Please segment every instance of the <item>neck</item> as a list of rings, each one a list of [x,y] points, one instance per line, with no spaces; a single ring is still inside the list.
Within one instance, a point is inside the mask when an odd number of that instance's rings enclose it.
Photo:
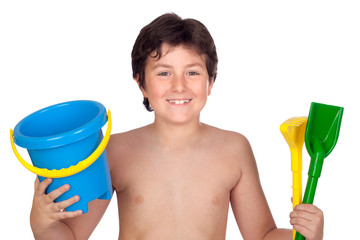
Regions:
[[[157,121],[156,118],[154,122],[151,126],[157,138],[157,142],[163,146],[180,146],[186,144],[190,144],[195,141],[196,143],[200,138],[203,125],[198,119],[194,121],[187,123],[169,123],[161,121]]]

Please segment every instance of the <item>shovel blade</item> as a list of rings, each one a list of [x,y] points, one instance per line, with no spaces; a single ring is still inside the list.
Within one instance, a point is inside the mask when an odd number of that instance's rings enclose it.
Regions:
[[[339,135],[342,117],[344,108],[342,107],[335,106],[323,104],[312,102],[311,105],[309,114],[308,121],[305,133],[305,142],[306,148],[310,156],[313,157],[316,153],[323,152],[325,158],[329,155],[335,146]],[[322,149],[321,149],[317,146],[322,146]]]

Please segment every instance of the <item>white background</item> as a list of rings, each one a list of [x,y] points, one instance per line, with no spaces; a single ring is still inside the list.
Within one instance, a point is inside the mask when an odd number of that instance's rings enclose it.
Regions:
[[[43,107],[70,100],[87,99],[97,100],[113,111],[113,133],[126,131],[152,122],[154,116],[143,108],[141,93],[132,78],[130,53],[134,42],[141,28],[163,13],[172,11],[184,18],[196,18],[206,25],[214,38],[219,56],[218,77],[202,115],[202,121],[218,127],[243,133],[251,142],[257,161],[263,187],[278,227],[290,228],[288,215],[291,210],[291,187],[290,150],[279,130],[280,124],[290,117],[307,115],[312,101],[345,107],[339,140],[333,152],[325,160],[314,203],[323,210],[325,215],[325,239],[354,239],[358,229],[360,212],[358,202],[360,158],[358,153],[360,108],[359,85],[355,85],[360,77],[360,4],[356,1],[193,1],[73,1],[13,1],[0,2],[0,44],[1,116],[0,120],[1,174],[1,234],[16,239],[32,239],[29,223],[29,214],[32,202],[34,175],[21,166],[12,153],[9,141],[9,129],[14,127],[23,117]],[[116,239],[118,235],[117,205],[114,198],[91,239]],[[229,211],[227,239],[242,239],[231,212]],[[309,158],[304,147],[304,186],[306,181]]]

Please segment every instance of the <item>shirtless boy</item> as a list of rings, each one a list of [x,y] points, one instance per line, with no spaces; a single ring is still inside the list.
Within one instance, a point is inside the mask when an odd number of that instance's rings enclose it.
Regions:
[[[219,129],[200,122],[200,114],[212,89],[216,76],[217,56],[215,46],[212,38],[204,25],[193,19],[183,20],[174,14],[164,14],[142,29],[135,43],[132,54],[133,75],[141,90],[144,97],[144,104],[149,111],[154,111],[155,119],[152,124],[128,132],[113,135],[107,149],[113,187],[117,195],[120,230],[119,240],[225,240],[227,218],[230,201],[240,231],[244,239],[292,239],[292,229],[277,229],[262,190],[254,157],[249,143],[245,137],[240,134]],[[89,212],[82,215],[80,211],[71,212],[60,211],[78,200],[77,196],[58,203],[52,201],[70,188],[66,185],[46,195],[45,190],[52,180],[47,179],[40,183],[36,179],[33,206],[31,213],[31,226],[36,239],[88,239],[109,205],[109,200],[94,200],[89,205]],[[322,240],[323,230],[323,212],[313,205],[301,204],[290,215],[290,223],[309,240]]]

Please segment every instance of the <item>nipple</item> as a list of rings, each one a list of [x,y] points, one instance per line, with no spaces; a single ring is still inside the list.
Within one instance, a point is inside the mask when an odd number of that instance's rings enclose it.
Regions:
[[[212,198],[212,204],[215,206],[219,206],[221,202],[220,203],[220,199],[216,196]]]
[[[144,197],[141,195],[137,196],[135,199],[135,203],[139,205],[143,203],[144,201]]]

